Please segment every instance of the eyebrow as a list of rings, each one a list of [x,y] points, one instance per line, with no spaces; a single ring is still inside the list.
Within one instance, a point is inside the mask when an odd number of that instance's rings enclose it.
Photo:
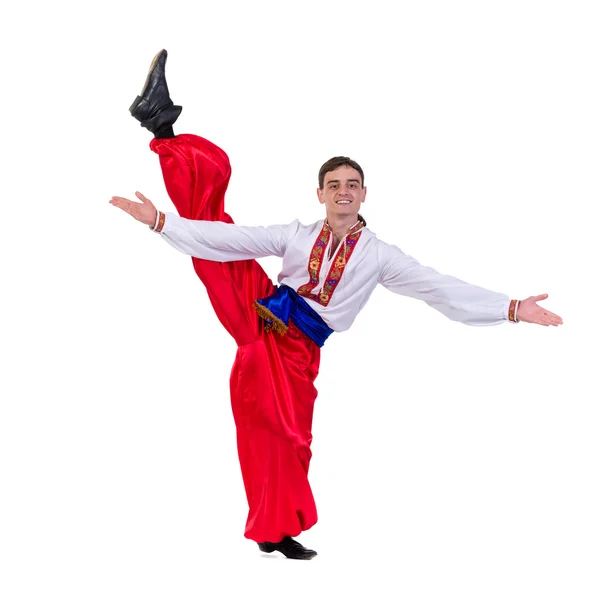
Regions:
[[[341,180],[337,179],[333,179],[335,180],[329,180],[327,183],[328,186],[331,183],[340,183]],[[348,179],[344,181],[351,182],[355,182],[360,184],[360,180],[356,179]]]

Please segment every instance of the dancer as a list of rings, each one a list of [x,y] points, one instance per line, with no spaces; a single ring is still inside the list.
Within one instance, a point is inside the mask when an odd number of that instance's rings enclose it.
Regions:
[[[440,273],[378,239],[358,212],[367,195],[362,167],[347,157],[333,157],[319,169],[318,200],[325,206],[326,218],[308,226],[295,221],[283,226],[249,227],[236,225],[225,211],[224,199],[231,172],[226,153],[208,140],[190,134],[174,135],[173,126],[182,110],[170,98],[165,75],[167,52],[163,49],[153,60],[143,89],[130,108],[131,115],[155,135],[149,146],[158,155],[167,191],[178,213],[158,211],[150,200],[136,191],[140,203],[115,195],[109,202],[145,224],[176,249],[191,256],[194,269],[204,285],[219,320],[236,341],[238,348],[230,379],[230,387],[240,463],[249,509],[244,535],[265,552],[281,551],[287,558],[310,559],[317,554],[292,538],[316,524],[317,512],[308,479],[313,408],[317,393],[314,383],[318,373],[321,348],[331,333],[348,329],[378,283],[402,295],[420,299],[449,318],[476,327],[523,321],[547,326],[563,324],[560,317],[536,304],[547,297],[546,293],[520,301]],[[278,286],[272,283],[255,259],[266,256],[280,256],[283,260]]]

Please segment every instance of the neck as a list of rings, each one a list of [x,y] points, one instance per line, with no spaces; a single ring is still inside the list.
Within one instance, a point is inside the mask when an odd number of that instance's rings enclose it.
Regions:
[[[348,232],[358,221],[358,214],[340,215],[333,215],[327,214],[327,222],[335,237],[339,240],[343,238]]]

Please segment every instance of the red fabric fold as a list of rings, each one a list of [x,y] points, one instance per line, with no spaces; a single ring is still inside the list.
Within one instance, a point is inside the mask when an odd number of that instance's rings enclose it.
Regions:
[[[313,408],[317,393],[314,383],[320,364],[320,348],[291,323],[287,334],[283,336],[267,333],[253,306],[255,300],[272,294],[275,287],[258,263],[252,260],[223,263],[203,260],[193,257],[192,261],[196,273],[206,287],[210,300],[219,320],[236,341],[238,348],[230,379],[231,402],[236,425],[238,452],[249,508],[244,536],[258,542],[279,541],[286,535],[295,536],[317,523],[317,511],[308,479]],[[233,222],[224,209],[224,199],[231,172],[229,161],[225,152],[209,141],[198,136],[186,134],[166,139],[154,139],[149,146],[158,154],[167,191],[178,213],[184,218]]]

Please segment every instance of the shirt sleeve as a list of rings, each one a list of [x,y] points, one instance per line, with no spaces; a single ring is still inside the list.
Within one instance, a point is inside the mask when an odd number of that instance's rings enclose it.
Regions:
[[[392,292],[418,299],[423,301],[452,320],[473,326],[486,326],[497,325],[507,321],[510,298],[506,295],[473,285],[452,276],[442,274],[430,267],[421,265],[416,259],[402,252],[398,247],[380,242],[378,258],[380,271],[378,282]]]
[[[299,229],[299,220],[287,225],[275,225],[264,227],[241,226],[217,221],[206,221],[186,219],[167,211],[160,234],[168,243],[182,253],[202,259],[221,262],[227,262],[273,256],[283,257],[289,243]]]

